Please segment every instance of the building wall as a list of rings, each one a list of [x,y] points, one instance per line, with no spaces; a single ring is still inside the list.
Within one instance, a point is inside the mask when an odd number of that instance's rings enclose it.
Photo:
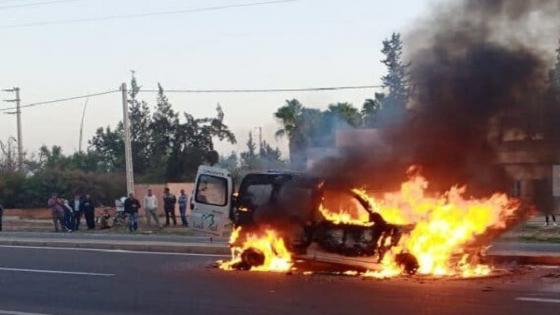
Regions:
[[[165,184],[135,184],[135,192],[136,196],[140,201],[143,209],[145,209],[144,198],[147,194],[147,189],[152,189],[153,194],[158,198],[158,212],[164,213],[163,206],[163,196],[165,187],[169,188],[171,193],[178,197],[181,189],[184,189],[189,198],[189,203],[194,187],[194,183],[169,183]],[[178,203],[175,210],[177,217],[179,214]],[[187,208],[187,215],[191,216],[190,215],[190,207]],[[144,211],[139,211],[143,216]]]

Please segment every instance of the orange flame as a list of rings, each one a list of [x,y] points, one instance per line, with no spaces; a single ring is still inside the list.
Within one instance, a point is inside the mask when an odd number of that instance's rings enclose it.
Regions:
[[[372,210],[379,213],[388,223],[400,225],[414,224],[412,231],[403,235],[398,245],[393,247],[386,253],[379,269],[361,274],[365,277],[386,278],[403,274],[403,268],[396,261],[397,255],[404,252],[415,256],[419,264],[418,272],[425,275],[442,276],[474,277],[487,275],[492,272],[492,268],[478,263],[473,255],[466,250],[466,246],[488,230],[494,228],[504,228],[508,218],[519,209],[519,201],[511,198],[502,193],[496,193],[489,197],[477,199],[465,196],[467,188],[456,186],[441,194],[430,195],[427,191],[429,184],[427,180],[418,174],[412,174],[408,180],[402,184],[399,191],[370,196],[364,189],[354,189],[353,192],[368,202]],[[220,268],[230,270],[237,264],[242,262],[242,253],[250,248],[256,250],[264,256],[264,264],[252,267],[251,271],[269,271],[284,272],[293,268],[292,256],[280,235],[273,230],[267,229],[262,233],[246,232],[238,228],[232,232],[230,243],[232,251],[231,261],[221,263]],[[371,226],[368,213],[354,213],[341,208],[333,212],[320,204],[319,211],[325,219],[336,224],[348,224],[364,226]],[[358,275],[352,271],[347,271],[346,275]]]
[[[319,205],[319,210],[323,217],[327,220],[337,225],[342,224],[356,225],[363,226],[372,226],[373,224],[369,222],[369,215],[366,213],[360,213],[356,219],[350,212],[344,210],[340,210],[337,212],[332,212],[328,209],[322,204]]]
[[[459,276],[468,277],[488,275],[491,271],[491,267],[477,264],[463,251],[466,245],[491,228],[503,228],[508,217],[512,215],[519,207],[519,202],[501,193],[497,193],[488,198],[477,199],[465,197],[466,187],[454,187],[440,196],[428,196],[426,191],[428,187],[428,180],[417,174],[413,174],[409,180],[401,185],[400,191],[392,193],[385,193],[379,198],[368,195],[366,191],[361,189],[356,189],[352,191],[368,201],[373,211],[379,212],[386,221],[393,224],[416,224],[410,234],[405,234],[401,240],[399,246],[392,248],[391,252],[386,254],[382,263],[381,271],[366,273],[366,276],[381,277],[393,276],[401,273],[400,269],[394,261],[395,255],[400,252],[409,252],[417,258],[420,266],[418,272],[422,274],[441,276]],[[357,222],[363,224],[368,221],[366,217],[347,217],[341,212],[335,214],[324,208],[321,212],[328,221],[339,222],[342,216],[346,222]],[[453,258],[462,257],[458,262]]]
[[[232,233],[230,238],[231,254],[231,260],[221,263],[219,267],[224,270],[232,270],[234,266],[242,261],[242,255],[244,251],[249,249],[256,250],[264,256],[264,263],[259,266],[255,266],[251,267],[250,271],[260,271],[283,272],[289,271],[293,265],[292,258],[290,253],[285,245],[284,241],[274,230],[265,230],[263,234],[251,233],[242,233],[241,227],[237,227]],[[241,245],[237,245],[239,238],[242,235],[244,239]]]

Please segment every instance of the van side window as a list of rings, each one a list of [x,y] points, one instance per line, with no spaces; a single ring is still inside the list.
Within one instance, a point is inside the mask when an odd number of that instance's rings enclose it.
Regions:
[[[225,206],[227,203],[227,179],[208,175],[200,175],[196,190],[195,200],[200,203],[217,206]]]

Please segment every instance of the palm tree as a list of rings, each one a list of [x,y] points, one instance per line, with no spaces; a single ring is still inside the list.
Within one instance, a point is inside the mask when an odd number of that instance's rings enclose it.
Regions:
[[[353,127],[358,127],[361,123],[361,117],[359,112],[357,108],[355,108],[352,104],[344,102],[345,103],[338,103],[329,105],[329,108],[327,114],[333,116],[337,119],[341,120],[349,125]]]
[[[383,108],[383,103],[386,96],[382,93],[375,93],[375,99],[366,99],[363,105],[361,113],[364,126],[370,128],[377,127],[380,119],[380,115]]]
[[[303,122],[302,116],[303,112],[303,106],[297,99],[287,100],[285,105],[277,110],[274,115],[283,127],[276,132],[276,137],[287,137],[289,142],[290,160],[294,166],[303,166],[300,164],[306,160],[302,158],[301,152],[304,148],[304,141],[302,141],[304,137],[301,131],[301,126]]]
[[[297,128],[298,121],[302,113],[303,105],[296,99],[291,100],[287,100],[285,105],[277,110],[274,115],[277,120],[282,124],[282,128],[277,131],[276,134],[277,137],[282,137],[286,136],[291,139]]]

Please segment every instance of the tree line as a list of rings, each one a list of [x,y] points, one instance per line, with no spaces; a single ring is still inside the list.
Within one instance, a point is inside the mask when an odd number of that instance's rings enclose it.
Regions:
[[[387,73],[381,79],[386,93],[374,93],[374,98],[366,99],[360,108],[346,102],[332,104],[324,111],[315,108],[305,107],[298,99],[287,100],[284,106],[280,107],[273,115],[283,127],[277,131],[276,136],[285,137],[289,140],[290,161],[293,166],[299,168],[304,168],[306,163],[306,150],[311,147],[330,147],[334,145],[336,130],[343,128],[379,128],[398,120],[405,113],[409,95],[409,75],[408,70],[411,65],[403,60],[403,42],[399,33],[393,33],[391,37],[383,41],[382,53],[385,57],[381,62],[387,67]]]
[[[100,127],[89,141],[89,146],[87,151],[64,155],[61,146],[41,147],[38,153],[26,157],[24,171],[16,170],[16,154],[12,138],[0,145],[0,202],[7,207],[43,207],[49,195],[55,192],[69,196],[76,192],[89,193],[100,204],[112,205],[114,199],[125,194],[124,128],[121,120],[115,128],[108,127]],[[173,109],[160,83],[156,103],[152,110],[147,102],[138,98],[141,88],[134,74],[130,82],[129,101],[129,109],[134,167],[134,172],[138,182],[155,183],[192,181],[200,164],[215,164],[220,160],[215,148],[215,140],[236,143],[236,137],[224,122],[224,113],[220,105],[216,105],[216,116],[197,118],[187,112],[179,113]]]
[[[212,117],[197,118],[186,112],[180,113],[174,110],[161,84],[158,84],[157,100],[154,107],[139,98],[141,87],[133,73],[130,84],[129,105],[134,171],[137,182],[152,183],[192,181],[200,164],[218,165],[229,170],[237,180],[248,171],[284,168],[301,169],[305,167],[307,149],[313,147],[332,147],[335,141],[336,130],[343,128],[382,128],[400,120],[407,111],[407,104],[411,96],[410,64],[403,60],[403,43],[400,34],[395,33],[383,42],[383,63],[388,70],[381,80],[385,89],[385,93],[375,93],[358,107],[346,102],[332,103],[324,110],[308,107],[296,99],[288,100],[272,114],[281,126],[275,136],[287,138],[289,145],[289,158],[284,160],[279,149],[272,146],[265,141],[257,141],[251,132],[244,150],[220,156],[215,149],[215,140],[237,143],[236,137],[225,123],[225,115],[220,105],[216,105],[216,114]],[[70,195],[75,192],[89,192],[99,203],[112,204],[114,199],[125,194],[123,125],[120,121],[116,127],[99,127],[89,142],[87,151],[65,155],[59,146],[41,147],[39,152],[25,157],[25,172],[16,171],[16,147],[13,138],[0,143],[0,202],[7,207],[41,207],[52,192]],[[543,97],[550,98],[560,104],[560,51],[559,47],[555,66],[550,72],[548,89]]]
[[[383,42],[384,63],[388,70],[382,81],[388,93],[375,93],[373,98],[364,101],[361,110],[345,102],[332,104],[324,111],[303,106],[297,99],[289,100],[273,114],[281,126],[275,135],[288,138],[290,157],[283,161],[280,150],[263,141],[256,142],[251,132],[243,152],[234,152],[220,157],[215,150],[215,139],[236,144],[236,137],[224,122],[224,113],[220,105],[216,105],[216,116],[197,118],[186,112],[176,112],[166,95],[163,87],[159,83],[156,104],[152,106],[139,98],[141,87],[133,73],[131,80],[128,100],[131,131],[134,171],[136,182],[151,183],[193,181],[199,164],[216,164],[229,170],[237,180],[246,172],[257,170],[289,168],[303,168],[305,163],[304,150],[309,147],[333,145],[335,129],[347,127],[377,127],[390,118],[396,116],[405,109],[408,92],[407,64],[402,61],[403,44],[399,34],[394,34]],[[11,142],[1,146],[2,152],[0,159],[0,201],[8,207],[41,207],[52,192],[70,195],[75,192],[88,192],[99,202],[111,205],[115,197],[125,194],[123,124],[121,120],[116,127],[107,126],[98,128],[90,140],[87,151],[64,155],[60,146],[41,147],[38,153],[25,158],[25,172],[16,171],[14,147]]]

